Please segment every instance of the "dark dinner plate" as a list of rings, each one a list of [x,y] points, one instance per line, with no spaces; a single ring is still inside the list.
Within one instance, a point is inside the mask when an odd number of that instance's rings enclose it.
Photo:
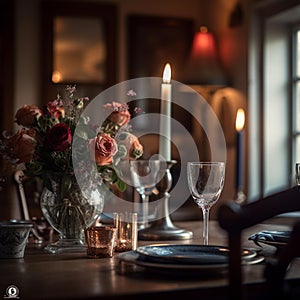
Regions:
[[[148,271],[154,272],[160,274],[166,274],[174,276],[197,276],[198,279],[200,275],[206,277],[212,275],[214,276],[218,274],[222,275],[228,271],[228,261],[226,253],[223,255],[220,253],[221,258],[216,259],[216,256],[206,256],[208,250],[206,246],[200,246],[205,248],[205,255],[206,259],[203,259],[203,263],[199,263],[200,259],[197,263],[183,263],[181,259],[179,263],[178,263],[167,260],[163,258],[161,261],[152,258],[145,258],[147,254],[145,256],[136,251],[130,251],[119,254],[119,266],[120,272],[126,274],[128,268],[130,273],[133,269],[129,266],[134,266],[138,268],[142,268]],[[250,265],[259,263],[265,260],[264,258],[255,254],[255,256],[251,258],[242,260],[242,265]],[[209,248],[218,253],[218,247],[213,247],[209,246]],[[189,245],[188,248],[196,249]],[[192,257],[196,255],[193,253]]]
[[[229,247],[210,245],[197,245],[191,244],[185,245],[177,244],[173,245],[167,244],[156,244],[158,245],[153,245],[138,247],[136,251],[139,255],[139,260],[147,262],[165,263],[174,264],[191,264],[206,265],[227,264],[228,262]],[[243,259],[248,259],[252,258],[256,256],[256,252],[251,250],[244,249],[241,254]]]

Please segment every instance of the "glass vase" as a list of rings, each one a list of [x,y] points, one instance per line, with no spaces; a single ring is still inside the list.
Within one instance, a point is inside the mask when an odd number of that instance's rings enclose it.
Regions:
[[[44,216],[52,227],[58,232],[60,238],[56,242],[48,244],[44,249],[48,252],[53,253],[76,252],[82,252],[86,251],[86,247],[84,230],[93,224],[102,212],[104,204],[104,191],[90,187],[83,191],[78,185],[74,176],[70,189],[62,197],[62,182],[52,182],[52,192],[46,186],[43,190],[41,197],[41,209]]]

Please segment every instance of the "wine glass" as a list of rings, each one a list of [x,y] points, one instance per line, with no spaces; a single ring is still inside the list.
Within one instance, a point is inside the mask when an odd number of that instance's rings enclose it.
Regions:
[[[225,169],[225,162],[187,162],[187,173],[188,185],[192,196],[196,204],[202,209],[203,217],[203,235],[204,245],[208,245],[208,229],[209,215],[210,209],[218,200],[222,191],[224,185]]]
[[[119,176],[127,183],[134,187],[139,194],[142,200],[141,213],[142,218],[139,230],[148,227],[149,213],[149,197],[155,189],[156,184],[160,181],[164,174],[166,168],[166,164],[164,161],[157,159],[150,159],[148,160],[134,160],[127,162],[125,161],[118,164],[120,171]]]
[[[130,167],[133,185],[137,191],[140,195],[142,200],[142,225],[140,229],[148,227],[149,213],[149,197],[153,192],[157,183],[159,182],[164,173],[161,172],[162,170],[165,171],[165,169],[163,161],[154,159],[148,160],[135,160],[130,162]]]

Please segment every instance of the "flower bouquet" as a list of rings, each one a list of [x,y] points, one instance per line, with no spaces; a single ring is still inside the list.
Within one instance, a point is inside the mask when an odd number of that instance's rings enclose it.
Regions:
[[[82,244],[83,232],[84,228],[91,225],[103,210],[103,201],[104,185],[114,191],[118,190],[122,192],[126,189],[126,185],[117,175],[117,162],[123,159],[136,159],[142,156],[143,148],[138,139],[130,130],[129,122],[131,118],[128,106],[118,102],[106,103],[102,108],[104,114],[108,116],[103,123],[99,125],[90,124],[89,117],[83,117],[82,113],[89,101],[88,97],[75,98],[75,86],[66,87],[67,96],[64,100],[60,95],[54,100],[49,102],[43,107],[38,107],[34,105],[25,105],[18,110],[15,115],[15,121],[21,128],[14,134],[9,134],[5,131],[0,141],[0,152],[3,158],[7,160],[16,168],[23,168],[25,177],[41,179],[45,188],[41,196],[41,207],[44,215],[52,227],[58,231],[62,240],[67,241],[75,240]],[[80,162],[77,171],[80,175],[80,183],[76,179],[73,161]],[[74,139],[80,140],[80,147],[73,148]],[[49,250],[56,253],[63,242]]]

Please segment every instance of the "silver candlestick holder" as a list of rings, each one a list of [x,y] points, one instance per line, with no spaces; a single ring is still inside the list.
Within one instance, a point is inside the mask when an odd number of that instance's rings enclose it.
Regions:
[[[138,234],[138,238],[142,240],[180,240],[191,239],[193,236],[193,232],[183,229],[177,227],[173,224],[171,219],[169,215],[169,202],[170,196],[169,191],[172,185],[172,176],[170,170],[173,165],[177,163],[177,160],[166,161],[166,169],[165,174],[156,186],[158,193],[158,198],[161,199],[157,212],[158,214],[156,220],[151,222],[149,227],[139,230]]]

